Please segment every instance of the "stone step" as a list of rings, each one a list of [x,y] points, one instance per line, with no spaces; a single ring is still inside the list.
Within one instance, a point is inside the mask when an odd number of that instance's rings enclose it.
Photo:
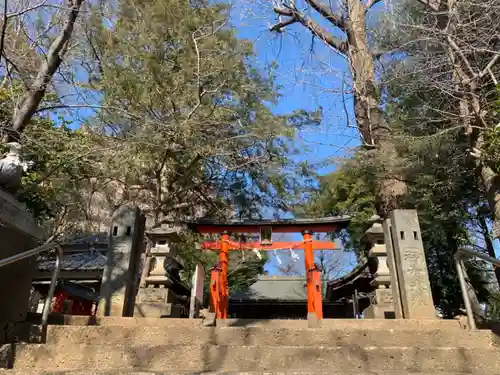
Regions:
[[[69,346],[34,344],[19,344],[16,348],[14,368],[18,370],[26,370],[43,369],[47,371],[83,369],[90,371],[97,369],[102,370],[132,369],[154,371],[189,371],[193,372],[244,371],[306,371],[340,373],[347,371],[364,373],[372,371],[379,372],[388,370],[437,374],[441,372],[455,373],[474,373],[483,374],[500,373],[499,349],[392,347],[307,347],[281,346],[277,347],[261,346],[244,346],[240,347],[208,345],[133,345],[119,346],[91,345]]]
[[[412,330],[432,327],[432,328],[455,329],[462,329],[461,325],[459,320],[427,319],[359,319],[322,319],[321,325],[318,329],[347,328],[362,328],[373,329],[377,328],[384,329],[408,329]],[[259,319],[227,319],[217,321],[217,327],[258,327],[281,328],[308,328],[308,324],[307,320],[289,320],[271,319],[267,320]]]
[[[344,328],[352,328],[413,329],[426,328],[461,329],[460,321],[456,320],[428,319],[423,320],[409,319],[388,320],[384,319],[323,319],[319,329]],[[103,317],[69,316],[66,315],[48,322],[53,325],[75,325],[80,326],[97,325],[101,326],[106,325],[135,326],[190,327],[195,327],[202,326],[202,319],[164,318],[117,317]],[[258,327],[281,328],[308,328],[308,324],[307,320],[254,319],[228,319],[217,321],[217,327]]]
[[[90,326],[114,325],[123,326],[148,326],[193,327],[202,326],[202,319],[161,318],[126,317],[107,317],[85,316],[58,315],[49,317],[49,324],[54,325]]]
[[[298,372],[294,371],[278,372],[271,371],[261,372],[188,372],[157,372],[128,370],[119,370],[103,371],[99,370],[81,371],[76,370],[70,371],[30,371],[0,370],[0,375],[202,375],[288,375],[435,375],[435,372],[430,372],[424,373],[420,372],[392,371],[375,372],[371,371],[367,372],[328,372],[308,371]],[[440,372],[439,375],[485,375],[481,373],[458,373]],[[490,373],[487,375],[500,375],[500,373]]]
[[[377,327],[371,329],[367,327],[357,328],[323,329],[247,327],[182,327],[178,328],[146,326],[48,326],[47,344],[57,344],[63,347],[67,345],[72,346],[84,344],[95,345],[145,344],[156,345],[176,345],[209,344],[231,346],[278,346],[282,345],[303,347],[330,346],[336,347],[353,345],[362,346],[405,347],[450,347],[489,348],[495,345],[497,341],[495,336],[489,331],[482,331],[472,332],[467,330],[453,329],[446,330],[427,327],[417,330],[388,329],[384,330]]]
[[[429,372],[425,373],[419,372],[393,371],[373,372],[374,371],[364,372],[353,372],[345,371],[341,372],[307,371],[299,372],[295,371],[277,372],[272,371],[260,372],[201,372],[157,372],[128,370],[119,370],[103,371],[99,370],[81,371],[76,370],[70,371],[30,371],[0,370],[0,375],[202,375],[288,375],[435,375],[435,372]],[[440,372],[439,375],[485,375],[481,373],[458,373]],[[500,375],[500,373],[490,373],[487,375]]]

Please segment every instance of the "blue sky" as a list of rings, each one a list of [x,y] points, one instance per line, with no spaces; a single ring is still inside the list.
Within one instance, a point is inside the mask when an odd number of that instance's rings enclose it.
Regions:
[[[346,126],[348,118],[353,119],[352,105],[348,94],[342,95],[340,91],[349,89],[346,83],[342,83],[344,75],[349,82],[348,68],[344,58],[333,52],[317,40],[313,41],[309,32],[299,25],[292,25],[283,33],[269,33],[269,26],[275,22],[275,16],[268,6],[253,7],[254,2],[247,0],[235,0],[230,23],[236,28],[239,37],[252,41],[257,55],[257,63],[262,69],[274,62],[278,64],[277,75],[277,84],[283,88],[279,91],[283,96],[273,111],[278,114],[289,113],[298,109],[314,110],[320,106],[323,110],[324,121],[320,127],[299,132],[296,142],[309,151],[296,158],[297,161],[307,160],[311,163],[320,163],[330,158],[345,156],[346,149],[360,144],[356,128]],[[333,165],[319,167],[318,172],[323,174],[333,169]],[[343,98],[347,98],[347,106],[343,104]]]
[[[270,8],[254,6],[255,2],[247,0],[235,0],[231,16],[231,24],[236,28],[238,37],[247,39],[253,42],[258,66],[265,71],[270,64],[277,63],[277,85],[281,86],[280,92],[282,96],[276,106],[271,109],[277,114],[285,114],[299,109],[314,110],[321,106],[323,113],[323,121],[319,127],[306,129],[297,134],[296,142],[305,152],[295,157],[296,161],[306,161],[317,166],[316,171],[322,175],[335,170],[335,165],[331,159],[345,157],[351,147],[359,146],[359,137],[356,129],[347,125],[354,117],[352,106],[348,91],[349,71],[345,59],[318,41],[311,38],[311,34],[300,25],[292,25],[283,33],[269,33],[269,26],[275,22],[275,16]],[[355,264],[355,256],[338,249],[327,256],[331,262],[338,263],[343,272],[350,270]],[[270,274],[280,273],[277,268],[280,260],[284,263],[291,260],[289,251],[284,250],[277,253],[278,258],[272,255],[266,267]],[[291,234],[286,236],[276,236],[276,240],[302,241],[302,234]],[[296,251],[300,258],[296,260],[297,268],[303,271],[303,251]]]

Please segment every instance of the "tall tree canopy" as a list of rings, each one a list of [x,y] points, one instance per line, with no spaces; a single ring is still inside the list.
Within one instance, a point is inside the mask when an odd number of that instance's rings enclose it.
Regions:
[[[84,18],[71,37],[82,54],[74,68],[78,83],[72,82],[89,110],[83,124],[75,115],[50,121],[50,116],[65,108],[81,107],[63,102],[56,87],[42,94],[45,102],[38,100],[30,116],[17,131],[24,146],[24,158],[31,161],[31,168],[25,179],[24,200],[32,200],[31,207],[41,220],[50,219],[55,235],[72,229],[89,232],[106,230],[111,213],[121,204],[137,204],[147,213],[150,227],[166,221],[200,217],[226,218],[235,214],[254,217],[264,214],[264,209],[287,210],[308,172],[302,168],[299,176],[290,157],[294,152],[293,141],[295,128],[318,124],[322,113],[299,111],[278,117],[271,110],[279,95],[272,71],[263,71],[257,67],[251,43],[237,38],[229,23],[229,6],[225,4],[209,4],[203,1],[166,0],[142,1],[126,0],[107,4],[89,3]],[[244,277],[251,281],[261,271],[265,260],[250,258],[243,260],[236,257],[231,272],[232,277],[239,280],[235,285],[244,285]],[[214,259],[199,256],[186,238],[186,258],[205,261]],[[11,115],[18,110],[15,102],[6,108]]]
[[[495,121],[490,110],[496,99],[496,93],[488,88],[491,76],[480,84],[482,89],[469,97],[462,84],[467,83],[456,79],[461,66],[453,59],[459,51],[449,52],[450,41],[457,39],[468,56],[472,57],[475,48],[491,38],[482,38],[480,30],[469,30],[468,41],[450,31],[443,34],[438,22],[445,13],[450,25],[456,21],[463,31],[470,26],[462,19],[481,4],[462,2],[453,16],[447,7],[444,14],[427,4],[409,1],[400,3],[394,14],[378,23],[376,32],[377,52],[373,55],[380,56],[379,88],[383,98],[384,114],[391,125],[394,143],[398,151],[400,176],[404,176],[407,189],[402,205],[416,208],[419,213],[434,299],[435,303],[447,317],[457,315],[462,304],[453,263],[453,255],[460,246],[469,245],[495,256],[489,237],[488,216],[494,219],[494,207],[480,175],[477,162],[471,154],[471,139],[480,133],[488,134]],[[347,241],[350,248],[359,249],[359,239],[368,224],[367,218],[375,211],[377,165],[358,150],[354,156],[341,164],[334,173],[323,178],[320,188],[302,210],[309,213],[336,214],[352,211],[355,215]],[[474,101],[478,97],[487,112],[481,114],[489,124],[478,127],[475,136],[464,130],[474,114],[464,115],[463,108]],[[468,265],[472,281],[480,301],[487,301],[485,286],[491,280],[491,272],[483,272],[485,266],[472,262]],[[495,52],[484,51],[486,63],[495,62]],[[473,75],[467,79],[479,80],[480,68],[475,65]],[[482,159],[495,156],[485,148]],[[492,215],[484,215],[489,202]],[[478,44],[469,43],[472,38],[478,38]],[[484,15],[480,18],[489,22],[489,17]],[[480,313],[480,307],[476,303],[476,310]]]
[[[383,60],[390,70],[385,79],[390,83],[388,100],[399,100],[401,95],[414,98],[406,105],[405,126],[413,135],[442,138],[447,147],[454,149],[455,157],[461,158],[461,167],[469,170],[468,174],[475,176],[473,190],[480,194],[480,198],[489,208],[493,224],[493,238],[500,236],[499,224],[500,192],[496,155],[491,146],[497,138],[496,127],[499,121],[497,110],[498,94],[497,86],[500,66],[498,11],[500,3],[496,0],[482,2],[465,0],[461,1],[402,1],[395,7],[393,17],[388,26],[379,33],[380,51],[385,51]],[[446,163],[446,159],[436,158],[432,163]],[[456,135],[449,144],[448,132]]]
[[[101,112],[91,128],[109,139],[116,147],[102,159],[110,174],[118,173],[117,179],[133,200],[146,204],[152,212],[156,223],[175,212],[192,215],[201,204],[209,211],[217,213],[229,203],[238,206],[272,206],[285,209],[284,193],[293,194],[298,185],[291,172],[293,166],[288,157],[295,127],[315,123],[318,119],[306,112],[298,112],[289,116],[274,116],[268,106],[276,101],[277,92],[271,76],[267,76],[253,66],[253,53],[251,44],[244,40],[238,40],[228,24],[228,7],[224,5],[195,4],[180,0],[160,0],[144,2],[123,1],[118,4],[116,21],[109,28],[96,16],[94,31],[88,41],[96,55],[91,88],[102,93]]]

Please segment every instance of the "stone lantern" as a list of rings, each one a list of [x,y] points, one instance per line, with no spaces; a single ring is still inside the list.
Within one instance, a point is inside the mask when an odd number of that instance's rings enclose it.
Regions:
[[[375,298],[371,305],[363,311],[365,318],[395,318],[393,302],[393,297],[391,287],[391,277],[390,270],[387,263],[387,249],[384,240],[384,232],[382,224],[377,220],[364,234],[363,241],[368,247],[368,258],[376,259],[377,269],[373,274],[374,278],[371,283],[375,290]]]
[[[178,292],[185,294],[189,294],[189,289],[181,282],[179,272],[183,269],[184,265],[182,260],[179,256],[178,249],[180,238],[177,230],[170,228],[165,228],[159,227],[147,232],[146,233],[151,245],[150,250],[147,255],[143,277],[137,296],[137,301],[134,316],[145,317],[180,317],[181,315]]]
[[[177,231],[170,229],[154,229],[146,234],[151,242],[151,248],[149,254],[151,261],[149,270],[145,279],[146,287],[151,286],[155,287],[162,286],[168,287],[172,285],[174,281],[180,281],[179,273],[184,267],[183,263],[178,254],[176,243],[177,244],[181,241]]]

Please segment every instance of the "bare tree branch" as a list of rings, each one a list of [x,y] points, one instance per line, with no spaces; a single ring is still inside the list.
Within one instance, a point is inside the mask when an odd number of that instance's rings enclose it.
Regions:
[[[3,21],[1,34],[0,39],[0,61],[4,53],[4,47],[6,32],[8,20],[7,14],[8,0],[4,0],[4,4]]]
[[[468,143],[464,150],[468,155],[477,178],[477,188],[489,204],[490,212],[493,219],[494,237],[500,239],[500,180],[497,167],[492,167],[488,153],[492,153],[485,134],[498,123],[498,114],[496,110],[496,95],[490,95],[498,83],[496,75],[500,74],[498,68],[500,57],[498,46],[500,42],[498,23],[499,0],[478,1],[474,0],[456,1],[418,0],[426,6],[426,11],[418,15],[410,25],[399,23],[411,35],[423,41],[409,48],[413,66],[420,66],[416,69],[410,69],[412,74],[422,75],[415,87],[418,91],[423,86],[443,95],[443,101],[437,100],[427,107],[425,100],[421,105],[424,110],[429,112],[431,118],[435,118],[447,127],[443,130],[439,129],[434,136],[460,128],[467,138]],[[411,80],[406,80],[412,85]]]
[[[368,0],[365,5],[366,9],[366,11],[370,10],[373,6],[382,1],[384,0]]]
[[[277,14],[291,17],[295,21],[288,20],[275,25],[270,28],[271,31],[278,31],[283,27],[291,24],[295,22],[300,22],[304,26],[311,31],[312,34],[325,42],[326,44],[335,49],[341,54],[345,54],[347,51],[347,43],[344,41],[336,37],[325,29],[317,22],[311,18],[307,17],[298,11],[294,9],[283,8],[275,7],[274,10]]]
[[[20,16],[27,13],[37,9],[43,6],[47,3],[47,0],[43,0],[43,1],[30,7],[24,9],[20,11],[13,13],[9,13],[7,16],[7,18],[11,18]]]
[[[64,26],[59,35],[53,42],[50,47],[46,58],[39,70],[37,76],[30,89],[21,97],[16,106],[12,120],[12,130],[16,133],[21,133],[35,113],[46,92],[48,86],[52,78],[62,62],[65,50],[72,35],[75,23],[79,13],[83,0],[72,0],[71,5],[71,10]]]
[[[273,32],[281,32],[283,28],[292,24],[298,22],[295,18],[290,18],[286,20],[278,23],[272,26],[269,30]]]
[[[479,77],[484,77],[487,73],[493,74],[491,72],[492,67],[496,64],[497,61],[500,57],[500,53],[494,56],[483,70],[483,71],[479,73]],[[496,79],[492,74],[492,80],[493,78],[495,85],[497,84]]]
[[[341,16],[335,15],[329,5],[319,0],[306,0],[307,3],[320,14],[326,19],[334,25],[342,30],[344,30],[346,26],[344,21]],[[375,1],[381,1],[377,0]]]
[[[8,22],[11,18],[18,17],[37,9],[45,5],[48,0],[43,0],[42,2],[32,6],[13,13],[8,13],[8,0],[4,0],[3,19],[1,34],[0,39],[0,61],[4,53],[4,49],[6,33]],[[6,57],[6,61],[8,61]]]
[[[447,40],[449,44],[456,54],[459,56],[467,70],[472,78],[476,77],[477,74],[471,66],[468,60],[465,56],[464,53],[456,43],[450,35],[447,35]]]
[[[441,0],[417,0],[421,3],[430,7],[432,10],[437,11],[440,9],[441,4]]]

